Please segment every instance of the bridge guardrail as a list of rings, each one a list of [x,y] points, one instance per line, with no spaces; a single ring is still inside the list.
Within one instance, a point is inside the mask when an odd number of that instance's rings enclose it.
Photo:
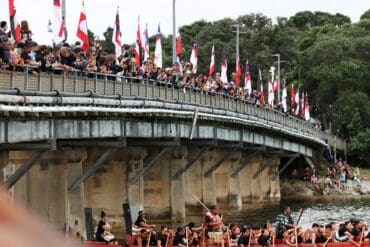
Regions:
[[[170,84],[157,81],[125,77],[107,74],[93,73],[82,75],[80,71],[67,72],[61,71],[57,71],[57,73],[41,73],[32,76],[26,68],[24,72],[4,71],[0,71],[0,90],[8,90],[16,88],[22,90],[32,90],[40,92],[47,92],[56,91],[68,93],[83,93],[89,91],[97,94],[106,95],[119,95],[131,97],[141,97],[183,102],[223,109],[258,117],[269,122],[283,125],[295,129],[299,132],[307,133],[326,141],[329,146],[334,147],[340,150],[345,150],[346,143],[342,139],[338,138],[331,134],[315,128],[312,124],[299,119],[287,114],[271,109],[252,104],[244,100],[237,99],[225,94],[217,93],[210,94],[194,88],[179,88]]]

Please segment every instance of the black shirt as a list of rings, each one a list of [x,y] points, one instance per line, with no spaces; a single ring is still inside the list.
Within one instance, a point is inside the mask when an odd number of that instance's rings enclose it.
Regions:
[[[103,226],[107,225],[105,224],[107,223],[103,221],[99,221],[96,233],[96,239],[97,241],[101,241],[105,242],[105,240],[101,237],[103,234],[105,230],[104,230]]]
[[[71,67],[73,66],[75,61],[76,61],[76,57],[72,54],[68,54],[70,55],[66,57],[62,56],[61,55],[60,63],[64,65],[70,66]]]
[[[318,243],[324,243],[328,240],[327,239],[325,236],[321,235],[322,236],[316,236],[316,238],[315,242]]]
[[[161,241],[161,246],[165,246],[167,240],[167,236],[160,233],[159,232],[156,236],[156,241]]]
[[[249,236],[243,236],[243,235],[239,238],[238,243],[238,245],[248,245],[249,241]]]
[[[267,237],[267,238],[261,235],[258,239],[258,244],[259,244],[263,246],[269,246],[271,241],[270,242],[270,237]]]
[[[173,246],[176,246],[180,244],[185,245],[186,245],[186,238],[183,236],[181,236],[177,234],[176,235],[174,238],[173,242]]]
[[[145,223],[146,225],[146,220],[142,217],[139,216],[135,222],[135,226],[141,227],[141,223]]]

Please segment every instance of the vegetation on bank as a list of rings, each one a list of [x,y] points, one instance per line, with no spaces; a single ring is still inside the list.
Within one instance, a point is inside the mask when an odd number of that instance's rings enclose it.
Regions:
[[[274,64],[275,59],[272,54],[280,53],[282,57],[282,75],[287,81],[288,85],[293,84],[309,92],[312,113],[310,114],[321,121],[324,129],[332,129],[332,132],[348,140],[350,164],[370,165],[370,52],[370,9],[361,16],[360,21],[352,24],[350,18],[341,14],[332,14],[321,12],[300,12],[290,18],[278,17],[275,23],[269,18],[261,14],[250,14],[241,16],[235,19],[227,18],[213,22],[201,20],[180,28],[184,51],[182,60],[189,61],[194,38],[198,36],[199,52],[199,62],[198,67],[200,73],[207,74],[209,69],[211,46],[215,45],[217,57],[218,70],[220,70],[220,55],[223,49],[228,53],[230,73],[235,69],[235,36],[230,25],[238,23],[243,25],[242,31],[247,33],[240,35],[240,56],[242,61],[248,59],[251,66],[251,71],[255,88],[258,68],[262,68],[265,84],[269,68]],[[172,50],[172,36],[162,37],[164,66],[170,66]],[[113,46],[111,42],[112,28],[108,28],[104,35],[104,40],[98,40],[106,50],[113,51]],[[151,36],[150,41],[151,51],[154,51],[155,36]],[[90,38],[95,37],[91,31]]]

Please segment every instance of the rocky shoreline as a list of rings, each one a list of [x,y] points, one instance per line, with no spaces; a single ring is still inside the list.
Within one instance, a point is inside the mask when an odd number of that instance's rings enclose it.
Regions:
[[[320,179],[317,183],[312,183],[308,181],[298,180],[280,180],[281,191],[281,195],[285,198],[290,197],[301,197],[324,196],[344,196],[351,197],[366,196],[370,196],[370,180],[362,180],[360,188],[355,181],[349,180],[347,181],[345,189],[334,186],[329,186],[324,184],[324,179]]]

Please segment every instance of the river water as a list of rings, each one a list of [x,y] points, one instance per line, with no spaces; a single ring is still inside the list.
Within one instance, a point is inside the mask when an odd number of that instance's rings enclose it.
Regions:
[[[283,200],[279,202],[251,203],[253,204],[244,205],[242,210],[230,209],[220,206],[220,212],[223,216],[224,222],[227,224],[232,222],[236,222],[240,225],[257,225],[261,226],[268,221],[274,223],[277,215],[281,212],[282,207],[286,205],[290,206],[292,210],[292,215],[295,222],[297,220],[300,210],[303,206],[304,210],[299,225],[305,227],[309,227],[314,223],[325,224],[333,221],[338,223],[343,222],[352,218],[358,218],[370,223],[370,199],[346,199],[320,198],[322,199],[300,200]],[[202,208],[194,208],[187,211],[186,223],[192,221],[198,225],[202,222],[202,216],[204,212]],[[156,220],[156,223],[161,223]]]

